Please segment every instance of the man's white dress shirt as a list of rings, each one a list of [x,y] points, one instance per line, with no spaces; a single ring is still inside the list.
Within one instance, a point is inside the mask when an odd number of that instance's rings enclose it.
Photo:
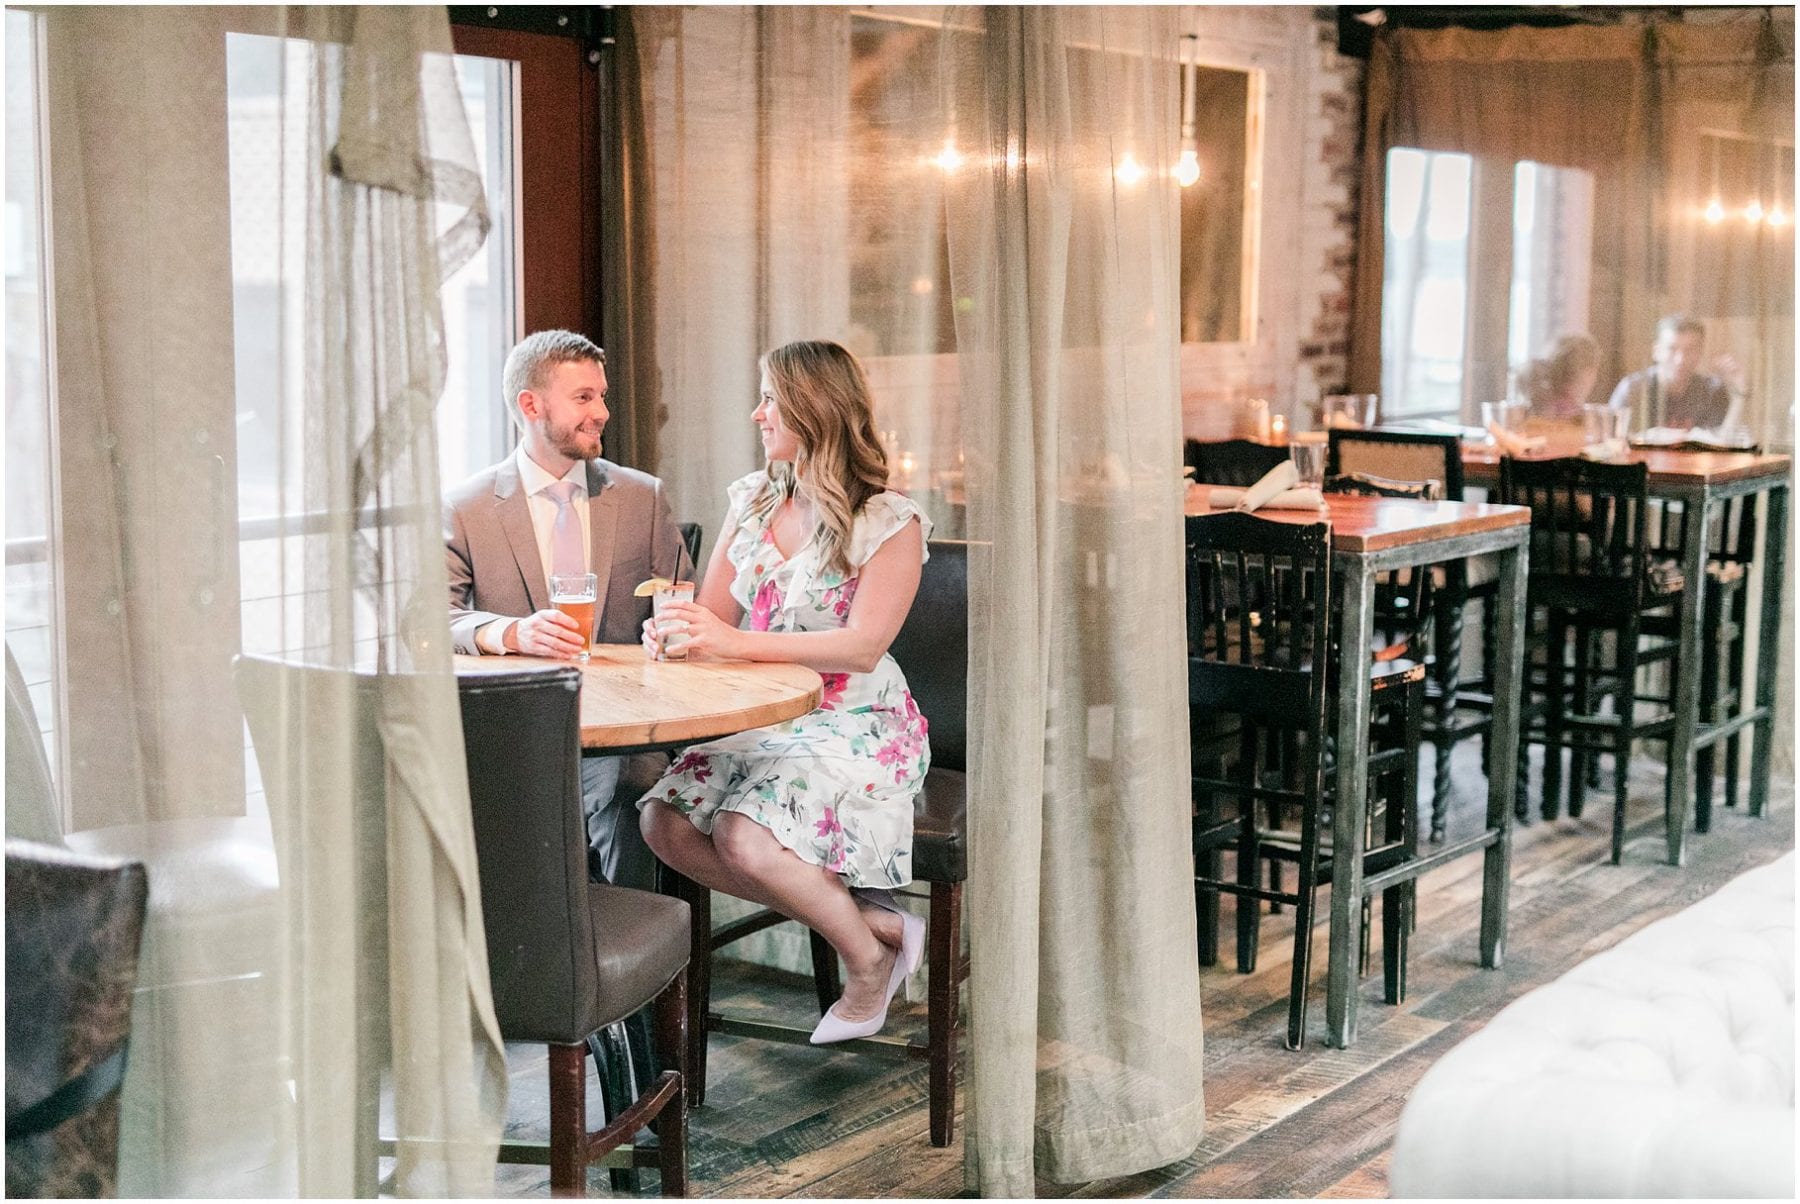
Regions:
[[[531,459],[522,444],[514,451],[521,487],[525,493],[547,591],[553,558],[552,546],[554,523],[560,505],[547,491],[560,480],[572,481],[577,487],[570,502],[579,517],[585,570],[591,570],[591,532],[587,488],[587,463],[579,460],[559,479]],[[520,619],[509,618],[492,622],[476,631],[476,643],[483,651],[494,654],[508,653],[504,641],[505,633]]]

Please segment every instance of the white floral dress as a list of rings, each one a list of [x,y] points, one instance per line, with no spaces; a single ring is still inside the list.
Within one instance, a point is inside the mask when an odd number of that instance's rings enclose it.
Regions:
[[[820,707],[799,718],[688,747],[644,798],[672,805],[708,834],[719,810],[737,811],[765,827],[804,860],[841,874],[852,887],[893,887],[910,883],[913,804],[930,762],[926,726],[896,662],[886,653],[871,673],[825,673]],[[929,538],[930,522],[911,500],[890,490],[869,498],[854,521],[848,548],[851,576],[825,567],[813,542],[789,558],[782,556],[765,521],[746,515],[747,505],[767,477],[760,470],[734,483],[728,491],[736,531],[726,553],[735,573],[730,592],[745,612],[749,631],[799,632],[838,629],[846,624],[861,568],[882,544],[916,518]]]

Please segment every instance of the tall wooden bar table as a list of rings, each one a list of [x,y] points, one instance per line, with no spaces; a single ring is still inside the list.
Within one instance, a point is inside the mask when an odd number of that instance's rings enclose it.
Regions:
[[[1264,509],[1257,516],[1279,522],[1308,523],[1324,519],[1331,524],[1334,588],[1341,605],[1340,665],[1368,665],[1372,653],[1375,579],[1379,573],[1492,553],[1498,561],[1497,631],[1487,821],[1484,830],[1365,879],[1363,873],[1371,697],[1368,673],[1344,671],[1342,680],[1357,684],[1338,701],[1337,762],[1327,988],[1327,1045],[1344,1048],[1355,1039],[1359,997],[1356,965],[1362,895],[1404,881],[1479,848],[1485,851],[1479,960],[1488,969],[1503,963],[1507,921],[1512,817],[1522,688],[1529,511],[1523,507],[1326,495],[1325,513]],[[1212,513],[1189,504],[1187,515]]]
[[[1760,817],[1767,799],[1776,688],[1780,666],[1779,645],[1787,536],[1787,513],[1791,458],[1785,455],[1634,449],[1611,462],[1647,464],[1649,497],[1682,502],[1691,517],[1680,570],[1691,587],[1683,590],[1679,619],[1680,659],[1673,700],[1675,719],[1668,770],[1673,777],[1666,817],[1667,861],[1676,867],[1685,863],[1688,821],[1693,802],[1697,751],[1749,726],[1752,731],[1752,757],[1749,784],[1749,811]],[[1702,593],[1706,581],[1707,537],[1712,508],[1728,499],[1757,494],[1767,495],[1757,558],[1763,574],[1753,705],[1715,723],[1700,715],[1701,646],[1704,639]],[[1465,445],[1463,460],[1466,483],[1494,488],[1499,484],[1498,453],[1492,448]],[[1573,454],[1580,450],[1577,444],[1557,444],[1533,454],[1530,459]]]

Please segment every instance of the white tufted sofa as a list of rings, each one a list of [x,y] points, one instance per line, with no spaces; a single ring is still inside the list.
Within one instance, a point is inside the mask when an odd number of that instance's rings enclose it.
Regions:
[[[1705,900],[1649,926],[1512,1004],[1432,1067],[1413,1091],[1402,1115],[1392,1157],[1391,1187],[1394,1197],[1795,1197],[1794,853],[1742,875]]]

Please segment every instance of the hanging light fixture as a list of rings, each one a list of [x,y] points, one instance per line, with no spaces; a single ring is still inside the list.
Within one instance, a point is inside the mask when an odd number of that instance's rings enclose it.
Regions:
[[[965,157],[956,146],[954,133],[946,135],[942,149],[928,161],[948,175],[960,168],[965,161]]]
[[[1720,193],[1719,176],[1720,172],[1719,163],[1720,153],[1719,140],[1716,136],[1705,135],[1709,150],[1711,169],[1711,197],[1703,212],[1704,219],[1710,224],[1717,225],[1725,219],[1725,212]]]
[[[1139,163],[1131,152],[1127,151],[1116,166],[1114,174],[1119,183],[1128,187],[1134,186],[1142,180],[1146,174],[1146,169]]]
[[[1180,153],[1173,173],[1180,188],[1187,188],[1198,182],[1201,172],[1198,156],[1196,129],[1197,91],[1197,54],[1190,54],[1190,48],[1197,50],[1197,34],[1183,34],[1180,55],[1181,64],[1182,114]]]

